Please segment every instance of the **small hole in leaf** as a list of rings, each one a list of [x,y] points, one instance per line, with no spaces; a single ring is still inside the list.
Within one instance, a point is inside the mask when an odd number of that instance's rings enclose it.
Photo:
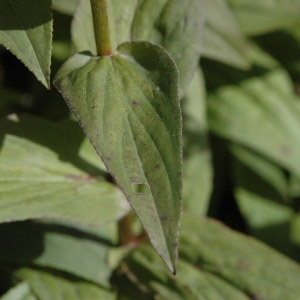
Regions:
[[[149,194],[150,192],[150,188],[148,184],[138,183],[132,183],[131,186],[133,192],[137,194],[144,195]]]

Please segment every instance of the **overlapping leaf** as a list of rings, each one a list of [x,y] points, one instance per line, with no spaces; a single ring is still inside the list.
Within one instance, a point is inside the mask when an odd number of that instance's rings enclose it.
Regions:
[[[66,219],[86,224],[102,224],[119,218],[127,212],[126,201],[119,190],[113,185],[105,181],[106,171],[97,166],[101,167],[99,159],[94,165],[96,154],[74,122],[64,122],[56,124],[31,117],[23,117],[18,121],[2,120],[0,130],[0,222],[8,222],[14,220],[20,220],[45,217]]]
[[[97,235],[86,229],[82,229],[73,225],[73,227],[62,223],[41,222],[25,222],[16,222],[0,225],[0,263],[10,264],[16,266],[29,265],[40,268],[46,268],[62,272],[66,274],[73,275],[108,288],[110,287],[109,278],[111,274],[111,270],[108,266],[106,260],[107,254],[109,249],[112,245],[111,239],[105,233],[109,228],[105,227],[100,229],[96,227]]]
[[[22,61],[30,71],[32,71],[39,81],[41,81],[46,87],[50,87],[50,70],[51,58],[52,36],[52,25],[51,4],[51,0],[16,0],[12,1],[0,1],[0,44],[2,44]]]
[[[180,76],[180,83],[181,89],[183,93],[190,83],[196,70],[203,46],[204,22],[204,1],[200,0],[163,0],[142,0],[136,10],[131,31],[133,40],[147,40],[164,46],[170,53],[177,64]]]
[[[56,274],[52,274],[48,272],[27,268],[23,268],[18,270],[13,273],[13,279],[18,281],[22,280],[29,286],[32,292],[39,300],[60,299],[70,299],[74,300],[93,299],[101,299],[114,300],[114,294],[91,283],[83,281],[76,279],[75,280],[65,278]]]
[[[266,156],[266,157],[300,177],[300,166],[299,162],[300,142],[300,133],[299,129],[300,123],[300,106],[296,98],[290,79],[284,70],[278,66],[267,55],[255,53],[258,64],[251,73],[245,73],[230,69],[226,71],[226,78],[221,78],[224,68],[219,65],[210,65],[207,74],[209,83],[210,95],[209,93],[208,110],[210,128],[217,134],[230,140],[244,145]]]
[[[114,282],[119,288],[119,293],[126,299],[137,297],[141,299],[221,299],[282,299],[294,300],[299,293],[298,277],[300,273],[300,269],[298,265],[287,258],[261,243],[234,232],[214,221],[197,217],[187,213],[183,219],[180,251],[181,255],[178,266],[178,275],[174,278],[163,269],[159,264],[156,257],[145,247],[136,248],[124,261],[115,276]]]
[[[86,54],[77,54],[72,57],[62,66],[55,79],[55,85],[62,93],[67,103],[78,119],[83,129],[110,172],[124,192],[127,198],[138,215],[147,232],[154,247],[163,258],[169,268],[173,271],[176,263],[177,249],[177,238],[181,207],[181,116],[178,95],[178,76],[176,66],[164,48],[146,42],[124,43],[118,48],[118,52],[110,57],[97,57]]]

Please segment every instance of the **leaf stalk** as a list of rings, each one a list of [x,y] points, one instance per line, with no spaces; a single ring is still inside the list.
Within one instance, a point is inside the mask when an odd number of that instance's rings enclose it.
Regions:
[[[112,54],[111,41],[110,37],[109,22],[108,9],[106,0],[90,0],[92,12],[94,29],[96,45],[97,47],[97,52],[99,56],[108,56]]]

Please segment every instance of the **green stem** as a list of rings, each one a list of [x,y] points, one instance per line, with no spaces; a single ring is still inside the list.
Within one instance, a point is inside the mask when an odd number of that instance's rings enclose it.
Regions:
[[[90,0],[93,18],[93,22],[96,42],[98,55],[103,56],[111,55],[112,53],[110,37],[109,25],[108,14],[107,1],[105,0]]]
[[[132,226],[132,213],[131,211],[126,215],[120,220],[119,220],[118,224],[119,242],[121,246],[125,246],[131,243],[133,237]]]

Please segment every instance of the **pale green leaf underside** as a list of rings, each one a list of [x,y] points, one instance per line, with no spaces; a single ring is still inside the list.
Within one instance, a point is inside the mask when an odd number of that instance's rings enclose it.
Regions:
[[[14,220],[22,220],[32,218],[60,218],[82,223],[99,225],[119,218],[127,211],[125,202],[120,191],[111,184],[105,182],[104,171],[90,164],[84,157],[89,156],[93,157],[94,153],[90,154],[90,149],[84,141],[84,137],[76,129],[76,124],[68,123],[56,124],[38,119],[25,117],[18,122],[7,120],[2,120],[0,130],[1,149],[0,162],[0,222],[8,222]]]
[[[177,249],[177,238],[181,206],[181,116],[178,98],[178,76],[176,66],[166,51],[161,47],[145,42],[122,44],[118,50],[118,54],[108,57],[95,57],[84,54],[76,54],[65,63],[56,76],[55,85],[62,93],[66,101],[75,115],[109,171],[113,175],[141,220],[147,232],[154,247],[163,258],[170,269],[174,271]],[[139,186],[143,191],[138,191]]]
[[[52,37],[52,25],[51,4],[51,0],[15,0],[13,1],[0,1],[0,43],[20,59],[26,66],[46,87],[50,87],[50,69],[51,59]]]
[[[9,290],[3,295],[2,294],[1,300],[38,300],[32,292],[29,285],[25,282],[22,282],[20,283]]]

